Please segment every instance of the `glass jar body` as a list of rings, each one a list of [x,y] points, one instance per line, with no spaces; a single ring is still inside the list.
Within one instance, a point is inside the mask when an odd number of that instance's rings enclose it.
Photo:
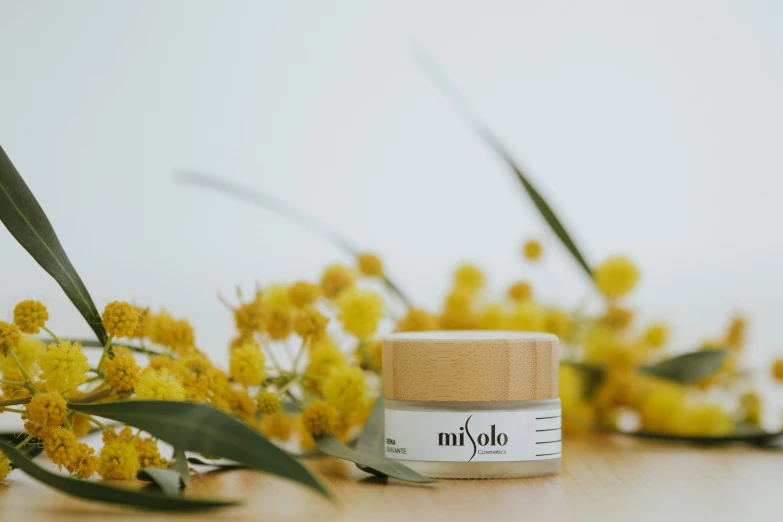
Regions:
[[[386,457],[398,460],[421,474],[429,477],[470,479],[527,477],[552,474],[560,472],[562,444],[561,436],[560,400],[556,398],[546,400],[481,402],[455,401],[421,401],[385,400],[386,432]]]

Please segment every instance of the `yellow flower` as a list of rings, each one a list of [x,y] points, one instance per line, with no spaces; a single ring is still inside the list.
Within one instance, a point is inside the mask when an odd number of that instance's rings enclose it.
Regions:
[[[288,297],[292,305],[298,308],[305,308],[314,304],[320,295],[321,291],[319,286],[305,281],[299,281],[290,286],[288,293]]]
[[[337,412],[334,406],[322,401],[316,401],[307,406],[302,413],[302,423],[306,432],[314,436],[319,436],[331,433],[335,428],[337,421]]]
[[[745,335],[747,328],[747,321],[742,317],[735,317],[732,321],[728,329],[726,336],[726,345],[736,350],[743,349],[745,342]]]
[[[228,387],[224,392],[227,403],[230,412],[236,416],[248,422],[252,420],[256,411],[254,402],[246,389],[238,389]]]
[[[132,335],[130,336],[133,338],[140,339],[145,337],[147,329],[147,324],[150,319],[150,312],[149,308],[134,307],[137,315],[137,321],[136,326]]]
[[[483,273],[477,266],[470,264],[463,264],[457,268],[454,278],[455,288],[456,288],[469,294],[472,294],[478,291],[483,287],[485,278]]]
[[[184,400],[185,396],[185,391],[182,384],[174,374],[173,376],[168,368],[160,368],[159,370],[149,369],[143,372],[135,388],[135,398],[142,400]]]
[[[85,479],[90,478],[96,471],[98,464],[98,459],[95,455],[95,450],[91,447],[84,443],[78,443],[76,449],[74,459],[65,466],[67,470],[78,478]]]
[[[129,303],[117,301],[113,301],[107,305],[102,316],[102,323],[109,335],[119,338],[124,337],[131,337],[134,333],[138,320],[138,314],[135,308]]]
[[[293,327],[295,332],[304,339],[307,339],[320,336],[324,331],[329,321],[330,320],[313,307],[307,307],[297,312],[294,318]]]
[[[261,384],[266,377],[265,366],[266,361],[263,353],[258,345],[249,343],[233,350],[231,354],[229,368],[231,377],[238,383],[247,386],[256,386]]]
[[[444,303],[444,311],[449,312],[466,312],[470,310],[472,305],[473,297],[469,292],[462,288],[457,288],[449,294],[447,296]]]
[[[110,386],[118,392],[132,392],[139,380],[140,368],[136,362],[131,352],[121,348],[115,348],[115,357],[104,362],[102,369]]]
[[[367,342],[367,353],[371,369],[378,371],[382,370],[383,363],[382,350],[382,346],[383,344],[381,340],[375,340]]]
[[[243,304],[238,308],[234,312],[236,326],[239,331],[245,333],[259,332],[263,331],[266,324],[266,317],[267,313],[265,307],[258,298],[251,302]]]
[[[353,286],[356,277],[353,271],[349,268],[339,264],[334,264],[326,267],[321,277],[320,285],[324,295],[327,299],[335,299],[345,290]]]
[[[645,431],[670,433],[675,431],[685,407],[684,403],[685,395],[683,387],[664,381],[656,381],[655,385],[644,395],[639,406],[642,427]]]
[[[14,312],[14,322],[22,332],[30,334],[37,334],[49,318],[48,312],[46,308],[41,302],[33,300],[24,300],[16,305]]]
[[[8,460],[4,453],[0,452],[0,481],[4,481],[12,469]]]
[[[11,324],[0,320],[0,353],[4,355],[6,354],[9,348],[16,348],[21,339],[21,334],[19,329],[15,324]]]
[[[168,466],[168,462],[167,459],[161,457],[157,443],[152,438],[137,438],[134,443],[136,449],[139,462],[141,468],[145,468],[149,467],[156,468],[164,468]]]
[[[398,322],[397,328],[400,332],[423,331],[429,331],[436,330],[438,326],[438,318],[427,311],[423,309],[413,308],[409,308],[405,317]]]
[[[760,426],[762,417],[762,402],[757,392],[749,391],[741,396],[740,401],[742,412],[742,421],[753,426]]]
[[[334,405],[337,410],[342,413],[350,413],[355,411],[361,406],[365,399],[365,382],[364,375],[361,369],[356,367],[344,367],[334,369],[324,383],[322,388],[324,397],[328,403]]]
[[[66,420],[67,410],[67,403],[58,392],[44,392],[34,395],[26,407],[25,412],[22,416],[24,420],[24,429],[29,434],[38,437],[45,437],[55,430]]]
[[[139,457],[136,447],[129,441],[121,439],[117,439],[105,443],[99,455],[97,470],[101,477],[105,479],[122,480],[129,480],[135,478],[136,474],[140,468]]]
[[[87,358],[82,351],[79,341],[73,344],[69,341],[63,340],[56,344],[50,344],[39,358],[39,364],[41,371],[41,376],[50,390],[65,391],[75,388],[87,380],[86,374],[89,369]]]
[[[257,409],[265,415],[271,415],[279,411],[281,406],[280,399],[276,393],[269,391],[262,391],[257,395],[256,400]]]
[[[339,308],[338,319],[342,322],[344,329],[361,339],[365,339],[371,337],[377,329],[380,320],[383,316],[383,302],[378,294],[370,290],[358,289],[350,289],[341,296],[337,303]]]
[[[383,276],[383,262],[375,255],[367,253],[363,254],[359,254],[357,257],[359,269],[363,275],[371,277],[379,277]]]
[[[260,431],[269,437],[277,439],[281,441],[286,441],[290,438],[293,428],[291,419],[285,412],[279,411],[270,415],[264,415],[261,420],[260,425]]]
[[[30,394],[29,389],[18,386],[9,384],[2,385],[3,397],[5,399],[15,399],[29,396]],[[11,381],[24,381],[24,377],[12,359],[9,365],[7,362],[3,370],[3,379]]]
[[[52,462],[58,465],[59,469],[75,461],[77,453],[77,444],[75,435],[69,430],[60,427],[52,431],[48,436],[44,438],[43,444],[44,450]]]
[[[526,301],[532,299],[533,294],[531,285],[525,281],[520,281],[511,285],[508,290],[507,294],[509,298],[515,301]]]
[[[544,331],[555,335],[562,341],[567,341],[570,335],[571,329],[571,320],[568,314],[562,311],[553,309],[549,309],[544,313],[546,314]]]
[[[783,383],[783,358],[778,358],[773,362],[772,369],[772,374],[774,379],[780,383]]]
[[[536,240],[532,239],[525,242],[523,246],[523,254],[526,259],[530,261],[535,261],[539,260],[543,253],[543,249],[541,243]]]
[[[729,414],[716,404],[706,403],[705,404],[689,405],[678,419],[678,423],[675,427],[676,432],[683,435],[716,436],[728,435],[734,431],[734,424]]]
[[[516,305],[509,317],[509,328],[513,330],[533,332],[539,332],[545,329],[546,321],[546,315],[543,309],[539,306],[531,302],[523,301]]]
[[[271,309],[267,317],[266,330],[271,340],[284,340],[288,338],[292,330],[292,317],[289,309],[275,308]]]
[[[46,351],[46,346],[39,338],[26,335],[23,335],[18,345],[14,350],[17,357],[22,365],[33,379],[33,368],[42,354]]]
[[[193,328],[187,320],[182,319],[172,321],[162,332],[161,344],[181,353],[192,347],[195,343]]]
[[[634,289],[639,279],[639,272],[636,266],[628,257],[622,256],[614,256],[609,258],[596,268],[593,273],[595,282],[599,290],[611,299],[622,297]]]
[[[630,326],[634,316],[633,310],[614,305],[609,305],[604,315],[601,319],[608,326],[619,330],[623,330]]]
[[[310,351],[308,364],[306,368],[305,373],[316,378],[326,378],[337,368],[347,365],[346,359],[343,353],[328,339],[323,339],[313,345]],[[320,387],[320,383],[317,379],[312,385],[316,389]]]
[[[483,330],[500,330],[504,328],[507,321],[507,315],[503,306],[496,303],[488,303],[480,310],[479,319],[479,327]]]
[[[270,309],[289,309],[292,305],[290,298],[290,290],[288,286],[283,284],[275,284],[265,288],[261,296],[262,305]]]
[[[584,379],[582,373],[570,364],[564,363],[559,366],[559,396],[564,410],[571,406],[581,402],[584,390]]]
[[[173,372],[176,368],[178,364],[177,360],[167,355],[154,355],[149,358],[148,367],[155,370],[159,370],[165,368]]]
[[[177,374],[185,390],[185,398],[198,402],[207,400],[213,393],[214,389],[217,385],[218,373],[206,356],[202,354],[193,354],[183,358],[177,368]]]
[[[652,323],[647,329],[644,334],[644,339],[647,344],[655,348],[659,348],[665,345],[668,339],[668,330],[665,324],[661,323]]]

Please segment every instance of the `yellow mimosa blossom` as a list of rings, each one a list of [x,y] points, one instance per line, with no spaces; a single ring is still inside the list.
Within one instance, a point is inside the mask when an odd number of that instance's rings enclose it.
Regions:
[[[288,338],[292,331],[293,325],[291,311],[287,308],[272,308],[268,313],[266,325],[266,330],[271,340],[284,340]]]
[[[357,258],[359,270],[363,275],[371,277],[379,277],[383,276],[383,264],[379,257],[372,254],[366,253],[364,254],[359,254]]]
[[[670,433],[676,431],[682,417],[685,406],[685,392],[682,386],[664,381],[657,381],[644,395],[640,401],[639,408],[642,429],[646,431]]]
[[[545,324],[544,331],[555,335],[562,341],[568,341],[571,331],[571,320],[568,314],[562,311],[553,309],[549,309],[545,311]]]
[[[349,268],[339,264],[333,264],[326,267],[321,277],[320,285],[324,295],[327,299],[335,299],[344,291],[353,286],[356,278],[355,273]]]
[[[269,309],[289,309],[292,305],[290,298],[290,288],[288,285],[280,284],[275,284],[267,287],[263,290],[261,297],[262,304]]]
[[[291,417],[284,412],[279,411],[279,412],[268,415],[264,415],[261,420],[259,428],[261,432],[271,438],[273,438],[284,442],[289,440],[293,429]]]
[[[760,426],[762,418],[762,402],[758,393],[754,391],[750,391],[743,394],[740,398],[740,402],[742,413],[742,421],[752,426]]]
[[[29,334],[37,334],[49,318],[47,309],[41,302],[33,300],[25,300],[17,304],[14,310],[14,322],[22,332]]]
[[[279,397],[276,393],[269,391],[261,391],[256,398],[256,404],[258,411],[265,415],[272,415],[280,410],[281,404]]]
[[[532,239],[524,243],[522,251],[525,258],[530,261],[536,261],[540,259],[543,253],[543,248],[540,242],[536,240]]]
[[[8,460],[4,453],[0,452],[0,481],[4,480],[12,470],[12,469]]]
[[[256,412],[256,407],[254,401],[246,389],[240,389],[229,387],[224,392],[224,396],[230,412],[234,415],[248,422],[252,420]]]
[[[725,342],[728,347],[738,350],[744,348],[747,325],[747,321],[742,317],[734,317],[732,320],[726,334]]]
[[[217,379],[217,372],[207,357],[202,354],[195,354],[182,358],[177,368],[177,376],[185,389],[185,398],[191,400],[198,402],[204,401],[211,396],[216,385]],[[253,371],[250,366],[245,366],[244,370],[248,371],[248,377],[251,377]]]
[[[19,329],[16,325],[2,321],[0,321],[0,353],[4,355],[6,354],[9,348],[16,348],[21,339],[21,334]]]
[[[350,413],[358,409],[363,403],[365,399],[365,380],[363,372],[360,368],[343,366],[334,370],[324,382],[322,388],[323,395],[327,402],[332,405],[341,413]]]
[[[485,279],[483,272],[476,266],[472,264],[464,264],[459,266],[455,272],[454,279],[454,287],[469,294],[475,293],[482,289]]]
[[[120,348],[115,348],[115,358],[106,360],[102,367],[109,385],[118,392],[132,392],[139,380],[140,368],[136,362],[132,353],[128,350]]]
[[[150,312],[149,308],[143,308],[135,306],[135,309],[137,317],[137,322],[133,334],[129,337],[133,338],[140,339],[146,336],[147,323],[150,319]]]
[[[26,388],[9,384],[3,384],[2,387],[3,397],[6,399],[15,399],[29,396],[31,392]],[[13,360],[6,363],[2,370],[3,378],[10,381],[24,381],[24,378],[21,372],[15,365]]]
[[[635,287],[639,278],[639,272],[635,264],[627,256],[614,256],[609,258],[597,267],[593,272],[595,282],[599,290],[605,295],[611,299],[619,298],[631,292]]]
[[[369,362],[372,369],[379,371],[382,369],[383,362],[382,351],[382,346],[383,344],[381,340],[375,340],[367,342],[367,353],[369,358]]]
[[[127,337],[132,337],[136,328],[138,320],[138,314],[136,308],[129,303],[117,301],[113,301],[105,307],[102,317],[102,323],[108,334],[118,338]]]
[[[438,318],[427,311],[423,309],[415,308],[409,308],[405,317],[397,323],[397,330],[401,332],[426,331],[436,330],[438,327]]]
[[[130,441],[119,439],[105,442],[99,456],[97,470],[100,476],[105,479],[120,480],[129,480],[135,478],[140,466],[137,449]]]
[[[772,375],[775,380],[780,383],[783,383],[783,358],[778,358],[773,362],[772,367]]]
[[[46,351],[46,346],[39,338],[27,335],[22,335],[19,344],[14,350],[20,362],[27,372],[33,377],[33,369],[41,355]],[[6,366],[9,366],[14,363],[7,363]]]
[[[507,292],[509,298],[515,301],[526,301],[532,299],[533,293],[532,287],[529,282],[523,281],[518,281],[510,286]]]
[[[90,478],[96,472],[98,464],[98,459],[95,455],[95,450],[91,447],[84,443],[78,443],[76,449],[74,459],[65,466],[67,470],[78,478],[83,479]]]
[[[249,343],[233,350],[231,354],[229,367],[231,377],[238,383],[247,386],[256,386],[261,384],[266,377],[265,367],[266,359],[258,344]]]
[[[52,431],[48,436],[44,438],[43,444],[44,450],[52,462],[58,465],[58,469],[74,462],[77,454],[77,443],[75,435],[70,430],[59,427]]]
[[[734,429],[734,424],[729,414],[716,404],[706,403],[707,404],[688,405],[681,416],[678,418],[679,422],[675,429],[678,434],[686,435],[709,436],[719,436],[731,434]]]
[[[38,437],[45,437],[55,430],[66,420],[67,410],[67,403],[58,392],[44,392],[33,396],[28,404],[22,417],[24,421],[24,430],[29,434]]]
[[[315,401],[307,406],[302,413],[302,424],[306,432],[314,436],[319,436],[331,433],[335,428],[337,421],[337,411],[334,406],[322,401]]]
[[[635,315],[632,310],[614,305],[610,305],[601,319],[607,326],[620,330],[628,328],[631,324]]]
[[[650,347],[659,348],[665,345],[668,340],[668,327],[663,323],[652,323],[646,330],[644,334],[644,340]]]
[[[266,323],[266,319],[267,313],[266,309],[259,298],[251,302],[243,304],[238,308],[234,312],[236,326],[239,331],[245,333],[260,332],[264,330]]]
[[[500,330],[504,329],[507,323],[507,314],[504,308],[501,304],[493,303],[488,303],[482,307],[478,314],[479,320],[479,328],[485,330]]]
[[[320,388],[321,380],[327,377],[337,368],[347,365],[347,361],[344,354],[337,348],[331,340],[327,338],[319,341],[313,345],[310,351],[308,364],[305,370],[306,374],[315,378],[311,385],[316,389]]]
[[[314,304],[320,296],[321,292],[320,287],[311,283],[303,281],[298,281],[289,287],[289,293],[288,297],[292,305],[299,309],[308,307]]]
[[[313,307],[307,307],[298,311],[294,317],[293,328],[296,333],[304,339],[308,339],[319,336],[323,334],[329,321],[330,320]]]
[[[370,337],[374,334],[383,315],[383,302],[379,295],[371,290],[359,289],[349,289],[340,296],[337,304],[339,309],[338,318],[342,323],[345,330],[353,334],[360,339],[365,339]]]
[[[168,326],[162,330],[160,344],[171,348],[176,351],[183,353],[193,346],[195,342],[195,338],[193,329],[191,325],[187,320],[182,319],[180,320],[175,320],[165,326]]]
[[[165,368],[173,372],[176,368],[178,364],[178,360],[171,357],[167,355],[154,355],[149,358],[148,364],[148,368],[158,370]]]
[[[41,372],[41,376],[50,390],[64,391],[72,389],[83,383],[87,380],[87,372],[89,368],[86,356],[82,351],[80,343],[63,340],[56,344],[50,344],[40,356],[38,361]]]
[[[544,310],[539,306],[531,302],[524,301],[517,304],[510,313],[508,320],[508,327],[513,330],[535,332],[543,331],[546,325],[546,315]]]

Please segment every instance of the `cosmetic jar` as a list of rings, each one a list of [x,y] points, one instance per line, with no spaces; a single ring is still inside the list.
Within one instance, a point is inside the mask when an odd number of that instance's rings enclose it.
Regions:
[[[543,333],[492,331],[429,331],[392,334],[383,340],[383,396],[385,400],[385,457],[401,461],[424,476],[443,478],[498,478],[525,477],[558,473],[561,462],[561,408],[558,392],[559,346],[557,336]]]

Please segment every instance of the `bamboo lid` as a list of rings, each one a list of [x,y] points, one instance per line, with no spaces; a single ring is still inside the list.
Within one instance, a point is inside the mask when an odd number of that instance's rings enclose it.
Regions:
[[[383,396],[388,399],[422,401],[514,401],[558,398],[559,343],[555,335],[544,333],[494,331],[431,331],[392,334],[383,340]]]

